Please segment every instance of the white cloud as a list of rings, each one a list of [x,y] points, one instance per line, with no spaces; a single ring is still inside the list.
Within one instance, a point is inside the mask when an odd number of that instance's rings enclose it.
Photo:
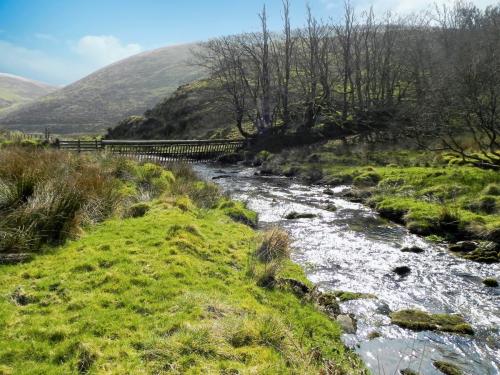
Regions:
[[[117,38],[111,35],[96,36],[88,35],[81,38],[73,48],[80,56],[93,63],[103,66],[138,53],[142,51],[142,47],[138,44],[133,43],[129,44],[124,44]]]
[[[0,71],[38,80],[56,84],[67,83],[77,78],[80,74],[85,73],[85,67],[75,64],[73,65],[66,61],[49,56],[41,51],[18,46],[4,40],[0,40],[0,56],[3,56],[0,60]]]

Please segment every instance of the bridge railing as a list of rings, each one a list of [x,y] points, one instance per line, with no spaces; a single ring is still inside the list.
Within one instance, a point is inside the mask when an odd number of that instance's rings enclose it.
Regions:
[[[78,152],[87,152],[104,151],[119,155],[126,157],[131,157],[142,160],[148,159],[161,161],[170,160],[204,161],[215,159],[223,155],[233,153],[243,148],[245,144],[245,140],[210,139],[212,140],[92,140],[88,141],[78,140],[61,140],[57,143],[59,148]]]

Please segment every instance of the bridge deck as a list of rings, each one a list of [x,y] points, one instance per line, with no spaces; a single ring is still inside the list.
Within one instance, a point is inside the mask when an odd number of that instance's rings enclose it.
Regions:
[[[90,152],[103,151],[127,157],[137,158],[143,160],[156,160],[160,161],[173,160],[202,161],[213,160],[223,155],[233,153],[244,147],[246,141],[242,140],[213,139],[215,140],[94,140],[90,141],[76,140],[61,140],[57,144],[60,149],[81,152]]]

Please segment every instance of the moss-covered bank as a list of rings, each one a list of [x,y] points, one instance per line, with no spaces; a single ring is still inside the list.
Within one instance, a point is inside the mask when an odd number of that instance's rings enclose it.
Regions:
[[[366,372],[358,358],[341,343],[339,325],[311,303],[285,288],[259,287],[257,280],[268,268],[254,257],[260,236],[248,226],[233,220],[244,218],[250,224],[254,217],[238,205],[223,200],[209,208],[202,208],[180,190],[189,191],[185,186],[150,202],[146,207],[134,208],[128,218],[110,219],[89,229],[78,239],[56,248],[47,248],[27,264],[0,266],[0,374],[55,374],[68,373],[150,374],[157,373],[182,374],[221,374],[244,373],[273,374],[308,373],[362,374]],[[274,276],[278,278],[304,279],[299,267],[285,261]]]

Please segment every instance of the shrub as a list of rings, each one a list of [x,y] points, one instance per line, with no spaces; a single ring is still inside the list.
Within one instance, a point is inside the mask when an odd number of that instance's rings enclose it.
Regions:
[[[353,183],[357,186],[374,186],[378,184],[378,183],[381,179],[380,175],[375,172],[366,172],[354,178]]]
[[[483,192],[486,195],[499,196],[500,194],[500,185],[498,184],[491,184],[487,185]]]
[[[135,218],[142,217],[150,210],[151,206],[147,203],[143,202],[140,202],[133,205],[128,208],[126,216],[128,217]]]
[[[261,245],[257,251],[256,255],[258,259],[264,262],[270,262],[274,260],[278,260],[287,259],[290,257],[290,238],[287,232],[280,228],[276,227],[265,232],[263,240]]]

